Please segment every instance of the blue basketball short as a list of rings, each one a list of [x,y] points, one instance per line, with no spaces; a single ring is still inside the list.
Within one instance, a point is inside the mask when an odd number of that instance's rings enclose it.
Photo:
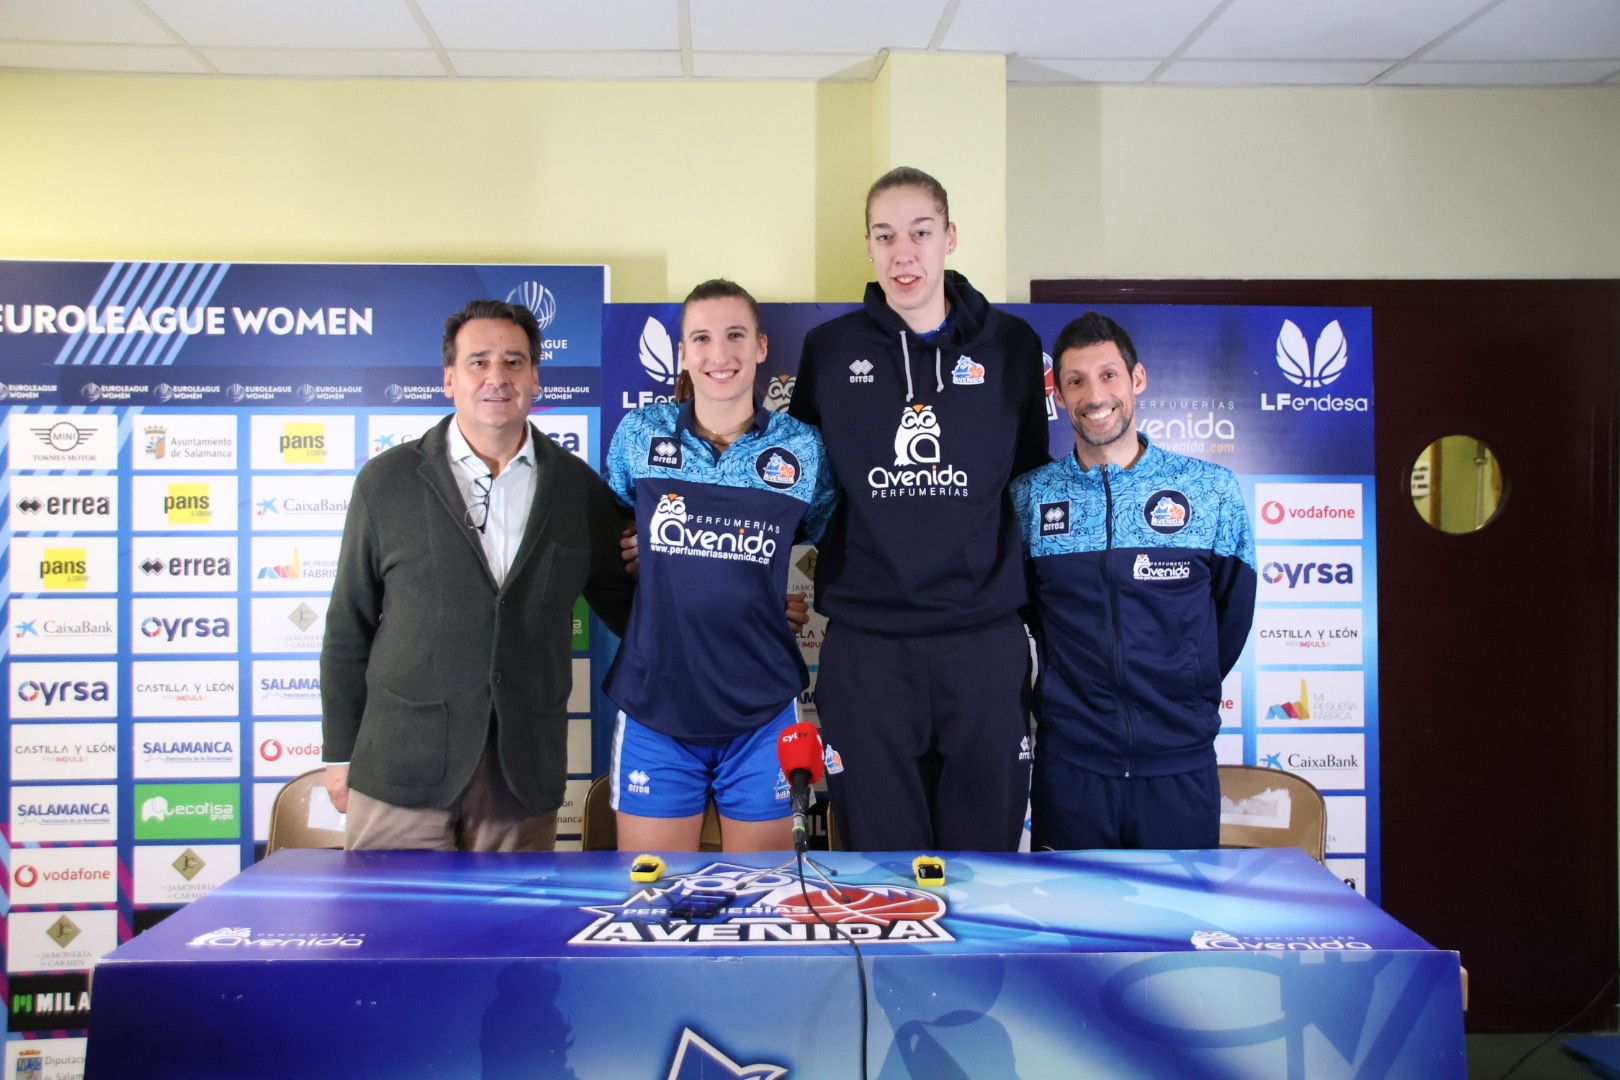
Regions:
[[[722,816],[739,821],[769,821],[790,815],[789,788],[778,763],[776,744],[782,731],[797,721],[796,702],[791,702],[776,716],[748,734],[720,743],[698,743],[675,738],[654,731],[620,711],[614,734],[610,772],[612,780],[611,806],[617,811],[649,818],[678,818],[703,814],[711,793]]]

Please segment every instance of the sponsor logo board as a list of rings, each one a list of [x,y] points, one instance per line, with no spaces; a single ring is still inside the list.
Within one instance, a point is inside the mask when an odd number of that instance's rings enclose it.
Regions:
[[[236,537],[136,537],[131,538],[130,582],[133,593],[234,593],[238,586],[240,566],[239,543]]]
[[[136,784],[134,791],[134,839],[141,840],[238,839],[241,829],[241,794],[239,785],[232,783],[194,784]]]
[[[60,655],[109,655],[118,652],[117,600],[46,597],[13,597],[10,602],[7,635],[13,656]]]
[[[89,977],[87,973],[18,976],[8,980],[8,1032],[46,1032],[60,1030],[83,1029],[87,1026],[90,1009]],[[11,1049],[20,1046],[54,1046],[57,1040],[48,1041],[7,1042],[8,1058]],[[82,1078],[83,1052],[79,1056],[79,1071],[65,1074],[75,1080]],[[64,1044],[86,1040],[59,1040]]]
[[[1367,891],[1367,867],[1365,858],[1338,858],[1330,855],[1325,861],[1326,868],[1335,874],[1347,885],[1365,897]]]
[[[237,417],[227,415],[171,414],[147,413],[135,418],[131,435],[133,468],[140,471],[233,470],[237,467]]]
[[[255,660],[252,664],[252,712],[256,715],[296,716],[321,715],[319,660]]]
[[[7,938],[7,973],[30,972],[53,972],[85,970],[117,946],[117,912],[113,910],[75,910],[66,912],[13,913],[8,917]]]
[[[241,848],[237,845],[180,845],[142,845],[134,848],[133,872],[133,901],[137,904],[184,904],[204,895],[237,874],[241,868]]]
[[[116,814],[117,798],[115,785],[97,785],[14,786],[11,791],[10,839],[14,843],[38,842],[51,843],[114,841],[118,839]]]
[[[589,417],[585,415],[547,411],[531,414],[531,419],[552,441],[565,450],[589,464],[593,462],[589,436]]]
[[[1256,560],[1259,565],[1257,599],[1266,602],[1291,601],[1314,602],[1360,602],[1363,597],[1362,570],[1362,548],[1350,546],[1298,546],[1290,547],[1263,545],[1257,549]]]
[[[252,591],[257,592],[330,592],[337,568],[340,538],[335,536],[255,536],[252,541]]]
[[[238,624],[238,601],[234,598],[135,598],[131,605],[131,651],[136,654],[169,654],[236,653],[241,645]]]
[[[117,902],[117,848],[110,846],[55,848],[19,848],[12,851],[10,896],[13,906],[73,904],[112,904]]]
[[[1363,644],[1363,612],[1357,609],[1302,608],[1259,608],[1255,613],[1253,634],[1256,645],[1256,661],[1261,664],[1328,664],[1361,665],[1365,658]]]
[[[240,725],[233,721],[180,721],[176,722],[146,722],[133,724],[133,776],[138,779],[235,777],[240,772]]]
[[[37,1039],[6,1042],[2,1075],[15,1080],[82,1080],[87,1052],[87,1039],[82,1037]],[[13,1026],[11,1030],[50,1030],[85,1026],[85,1017],[78,1014],[74,1002],[80,992],[84,994],[85,1013],[88,1013],[88,990],[70,992],[62,1001],[65,1007],[60,1015],[71,1018],[71,1022],[59,1024],[43,1023],[39,1028],[24,1028]],[[50,1001],[53,1007],[45,1011],[54,1015],[58,996],[30,993],[24,1011],[32,1015],[36,1001],[40,1004]],[[31,978],[60,978],[55,976],[40,976]],[[43,1012],[38,1018],[47,1018]]]
[[[81,413],[19,414],[10,417],[9,463],[12,470],[113,470],[118,464],[118,417],[110,413]]]
[[[118,776],[119,734],[117,723],[68,723],[46,724],[13,723],[10,727],[12,781],[40,781],[114,779]]]
[[[237,478],[233,476],[136,475],[132,480],[132,529],[137,532],[211,531],[234,531],[238,526]]]
[[[1361,734],[1261,734],[1257,738],[1256,763],[1264,767],[1280,769],[1300,775],[1323,791],[1358,791],[1366,788],[1365,760],[1365,736]]]
[[[115,476],[63,476],[16,474],[11,479],[8,505],[13,529],[18,532],[113,532],[118,528],[118,482]]]
[[[14,661],[10,670],[9,715],[14,719],[115,718],[118,714],[117,662],[107,661],[79,662],[30,662]]]
[[[327,470],[350,471],[356,466],[354,417],[342,414],[320,415],[261,414],[250,416],[250,460],[252,470]]]
[[[237,660],[225,661],[134,661],[131,666],[132,685],[131,712],[134,717],[226,717],[239,715],[240,664]]]
[[[1258,540],[1301,539],[1361,540],[1364,535],[1363,490],[1361,483],[1279,483],[1261,482],[1255,484],[1256,536]]]
[[[368,418],[367,445],[368,457],[373,457],[385,451],[414,440],[441,421],[445,414],[441,411],[432,413],[386,414],[374,414]],[[442,386],[435,385],[431,396],[437,398],[442,392]]]
[[[1261,726],[1365,727],[1365,676],[1363,671],[1334,671],[1302,670],[1285,672],[1263,671],[1257,674],[1256,706]]]
[[[329,603],[329,597],[256,597],[251,600],[252,642],[254,653],[319,653],[324,636],[325,618]]]
[[[321,755],[323,742],[320,720],[298,721],[260,721],[253,723],[254,771],[255,777],[294,777],[322,765]]]
[[[306,476],[260,475],[252,479],[251,516],[253,531],[343,530],[354,481],[354,476]]]
[[[1327,816],[1327,851],[1330,855],[1339,853],[1358,854],[1367,851],[1367,801],[1365,795],[1336,795],[1325,797]]]
[[[112,593],[118,591],[117,539],[112,537],[15,537],[10,541],[11,563],[11,592],[25,594],[38,593],[50,596],[78,593]]]

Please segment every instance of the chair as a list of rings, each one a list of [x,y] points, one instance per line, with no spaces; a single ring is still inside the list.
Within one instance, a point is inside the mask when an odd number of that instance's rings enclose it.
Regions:
[[[332,805],[324,785],[324,767],[308,771],[290,780],[277,794],[273,803],[266,851],[267,855],[283,848],[313,848],[342,849],[345,837],[341,816]],[[330,821],[338,825],[334,828],[329,826]]]
[[[586,796],[582,817],[581,850],[615,850],[617,846],[616,814],[611,805],[611,775],[604,773],[591,782]],[[715,803],[710,799],[704,815],[699,850],[705,852],[717,852],[722,850],[719,818]]]
[[[1219,845],[1224,848],[1297,847],[1319,862],[1324,861],[1326,840],[1326,809],[1323,797],[1316,787],[1298,775],[1275,769],[1242,765],[1219,765],[1218,770],[1222,801]]]

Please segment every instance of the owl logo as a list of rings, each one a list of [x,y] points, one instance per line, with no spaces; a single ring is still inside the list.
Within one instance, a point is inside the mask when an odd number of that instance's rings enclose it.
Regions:
[[[940,460],[940,427],[931,405],[917,404],[904,407],[894,440],[895,457],[894,464],[898,466],[918,464],[937,464]]]
[[[783,374],[774,376],[767,382],[763,402],[764,408],[772,413],[785,411],[789,406],[796,382],[796,376]]]
[[[687,512],[684,496],[678,493],[669,493],[660,497],[650,524],[650,533],[654,536],[660,535],[662,527],[671,522],[683,524],[687,521]]]

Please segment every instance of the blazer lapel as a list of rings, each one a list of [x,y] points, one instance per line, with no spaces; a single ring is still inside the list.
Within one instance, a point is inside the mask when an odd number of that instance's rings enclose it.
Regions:
[[[418,473],[468,545],[486,581],[493,591],[497,588],[477,533],[466,524],[466,502],[455,482],[448,458],[448,424],[455,422],[453,414],[421,436],[418,442],[420,459]]]

